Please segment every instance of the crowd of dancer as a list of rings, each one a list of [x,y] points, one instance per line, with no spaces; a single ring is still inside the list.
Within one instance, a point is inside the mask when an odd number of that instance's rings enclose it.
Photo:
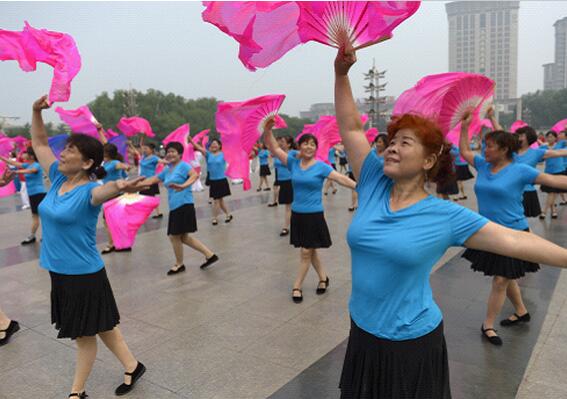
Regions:
[[[459,146],[449,143],[434,122],[413,113],[394,117],[386,131],[368,143],[347,76],[357,57],[351,48],[340,49],[335,62],[335,108],[342,142],[330,148],[326,162],[317,159],[318,138],[306,133],[296,142],[291,136],[274,136],[274,118],[268,119],[256,152],[259,165],[259,191],[273,191],[268,207],[286,206],[279,236],[289,236],[289,243],[299,250],[298,270],[291,286],[291,301],[300,304],[303,299],[303,283],[312,265],[318,277],[317,296],[326,293],[331,281],[319,252],[333,245],[325,214],[323,196],[336,193],[339,185],[352,191],[348,209],[354,216],[346,237],[352,256],[351,328],[340,383],[343,398],[450,398],[449,368],[442,313],[434,300],[429,281],[430,271],[450,246],[465,246],[463,257],[471,262],[471,269],[493,278],[484,321],[479,321],[482,337],[495,346],[504,344],[494,327],[507,297],[514,307],[514,314],[500,320],[500,325],[506,327],[531,321],[517,281],[528,273],[536,273],[542,264],[567,267],[567,250],[529,232],[528,217],[557,218],[557,195],[567,191],[565,134],[546,133],[547,145],[531,148],[539,139],[535,130],[528,126],[514,134],[504,131],[490,110],[493,129],[471,144],[469,138],[470,114],[462,118]],[[132,249],[117,249],[109,231],[107,244],[100,253],[96,246],[96,228],[102,204],[127,192],[159,197],[161,183],[167,191],[168,216],[167,231],[175,261],[166,274],[173,276],[185,271],[184,244],[203,255],[202,270],[221,260],[219,255],[196,237],[197,223],[193,190],[200,180],[200,167],[183,161],[184,143],[171,142],[164,147],[165,157],[156,155],[156,144],[147,140],[138,146],[129,145],[130,157],[139,168],[137,176],[132,165],[123,160],[114,144],[108,143],[99,125],[100,140],[80,134],[71,135],[58,160],[49,146],[41,112],[50,107],[45,96],[33,103],[31,146],[19,157],[0,158],[11,166],[0,178],[2,186],[23,175],[32,216],[31,232],[21,245],[34,244],[41,220],[42,236],[39,265],[48,271],[51,281],[51,319],[60,337],[75,340],[78,354],[70,397],[86,398],[86,383],[96,357],[98,336],[117,358],[125,369],[124,382],[115,389],[116,396],[129,393],[147,369],[130,351],[119,328],[120,316],[101,255]],[[234,219],[226,200],[231,194],[221,139],[211,139],[206,147],[189,137],[188,142],[204,162],[212,207],[211,225],[218,226],[221,212],[227,225]],[[0,311],[0,345],[7,344],[20,325]],[[463,182],[473,179],[478,209],[477,213],[457,203],[468,198]],[[535,184],[548,195],[542,212]],[[50,181],[49,189],[44,185],[44,172]],[[153,217],[163,217],[158,206]],[[545,161],[544,173],[536,167]]]

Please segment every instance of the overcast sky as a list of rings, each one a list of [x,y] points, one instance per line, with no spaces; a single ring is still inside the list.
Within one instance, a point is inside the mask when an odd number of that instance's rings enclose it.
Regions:
[[[202,4],[196,2],[0,2],[0,28],[8,30],[22,30],[25,19],[34,27],[70,33],[75,39],[82,57],[82,68],[72,84],[72,95],[69,102],[61,105],[65,108],[75,108],[93,100],[100,92],[132,87],[143,91],[152,88],[190,98],[212,96],[225,101],[239,101],[265,94],[282,93],[288,95],[281,111],[296,116],[315,102],[332,102],[333,90],[332,62],[335,55],[335,49],[315,43],[298,46],[268,68],[249,73],[238,60],[238,46],[234,40],[201,19]],[[364,97],[362,73],[370,68],[374,58],[379,69],[387,69],[387,95],[398,95],[425,75],[446,72],[448,67],[448,30],[444,1],[425,1],[416,14],[397,28],[393,40],[359,51],[357,64],[351,74],[356,97]],[[520,5],[518,95],[543,88],[543,64],[554,60],[554,22],[567,15],[567,1],[522,1]],[[52,74],[51,67],[39,63],[37,72],[25,73],[12,61],[0,62],[0,115],[20,116],[19,124],[30,120],[31,103],[40,95],[48,92]],[[47,112],[47,120],[58,121],[55,112]]]

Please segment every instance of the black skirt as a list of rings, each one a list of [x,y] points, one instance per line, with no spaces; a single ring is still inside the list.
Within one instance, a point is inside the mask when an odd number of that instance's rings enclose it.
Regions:
[[[299,213],[292,211],[291,215],[290,232],[290,244],[297,248],[305,248],[309,249],[324,248],[331,247],[332,243],[328,227],[325,220],[323,212],[307,213]]]
[[[523,194],[523,199],[524,213],[526,217],[535,217],[539,216],[542,212],[538,196],[537,191],[533,190],[534,191],[525,191]]]
[[[541,185],[540,187],[542,192],[551,193],[565,193],[566,191],[561,189],[544,185]],[[565,175],[565,172],[561,172],[559,173],[552,173],[552,175]]]
[[[468,249],[463,253],[462,257],[470,261],[472,270],[484,273],[485,276],[497,276],[504,277],[508,279],[517,279],[525,276],[525,273],[536,272],[540,269],[539,264],[501,255],[479,250]],[[523,231],[530,231],[527,229]]]
[[[75,339],[79,337],[93,336],[99,333],[112,330],[121,320],[111,287],[107,277],[106,270],[103,268],[96,273],[81,275],[66,275],[50,272],[51,282],[51,321],[59,332],[57,337]]]
[[[278,172],[276,168],[275,170],[275,177],[273,185],[276,186],[280,186],[281,184],[281,183],[278,179]]]
[[[159,187],[159,183],[154,183],[156,184],[152,184],[147,190],[140,191],[139,194],[149,196],[155,196],[160,194]]]
[[[209,180],[209,197],[215,199],[219,199],[231,195],[230,187],[226,178],[218,180]]]
[[[456,165],[456,177],[457,181],[465,181],[474,178],[473,174],[471,173],[468,165]]]
[[[442,184],[437,183],[437,188],[436,190],[438,194],[451,195],[455,195],[459,193],[459,189],[457,184],[457,180],[454,178],[449,181]]]
[[[285,181],[280,181],[279,184],[280,188],[278,196],[278,203],[281,204],[291,204],[293,201],[293,187],[291,181],[292,180],[283,180]]]
[[[40,194],[36,194],[29,196],[30,208],[32,214],[38,214],[38,208],[40,204],[45,197],[47,193],[38,193]]]
[[[393,341],[379,338],[361,329],[351,319],[351,328],[340,383],[341,393],[341,399],[451,399],[447,350],[443,329],[442,321],[437,328],[428,334],[418,338],[402,341]]]
[[[169,212],[167,235],[179,235],[188,233],[192,233],[197,231],[197,225],[194,204],[186,204],[174,210]]]
[[[210,185],[210,176],[209,172],[207,172],[205,181],[205,185],[208,186]]]
[[[347,162],[347,158],[341,157],[339,157],[339,165],[343,166],[347,165],[348,161]]]
[[[270,169],[268,165],[260,165],[259,175],[262,177],[271,175],[271,173]]]

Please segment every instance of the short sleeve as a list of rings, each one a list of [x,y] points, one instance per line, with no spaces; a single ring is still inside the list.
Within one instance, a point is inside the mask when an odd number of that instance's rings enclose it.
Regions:
[[[52,163],[48,172],[49,179],[52,183],[61,173],[58,171],[58,167],[59,161],[56,161]]]
[[[293,169],[299,161],[297,157],[296,159],[296,153],[290,154],[292,153],[288,153],[287,160],[287,168],[291,173],[293,170]]]
[[[449,209],[446,213],[449,222],[451,226],[452,234],[452,246],[463,246],[468,239],[488,223],[488,219],[469,209],[453,203],[446,203]]]
[[[483,157],[479,155],[475,155],[474,158],[473,163],[473,167],[477,170],[478,170],[483,167],[487,163],[484,157]]]
[[[522,177],[522,180],[524,184],[534,184],[536,179],[540,174],[541,172],[537,169],[528,165],[524,164],[519,164],[518,167],[520,167],[520,173],[517,174]]]
[[[320,170],[320,176],[324,178],[327,178],[334,170],[331,166],[324,162],[320,161],[319,172]]]
[[[537,163],[543,162],[546,151],[547,150],[539,148],[534,150],[537,154]]]
[[[364,160],[360,170],[360,175],[357,184],[357,190],[362,189],[366,186],[370,184],[375,184],[378,178],[383,177],[383,162],[377,155],[375,150],[371,150]]]
[[[160,181],[164,182],[166,177],[166,173],[169,168],[170,167],[166,167],[158,174],[156,176]]]
[[[209,162],[209,157],[210,159],[211,153],[208,151],[206,151],[205,156],[206,161]]]

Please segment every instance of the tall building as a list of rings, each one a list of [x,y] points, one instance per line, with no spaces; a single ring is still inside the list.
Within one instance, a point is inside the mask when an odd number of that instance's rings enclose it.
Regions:
[[[449,70],[484,74],[496,81],[495,98],[496,102],[513,105],[517,96],[518,44],[518,23],[519,1],[457,1],[446,4],[449,26]]]
[[[567,88],[567,16],[554,22],[555,34],[555,62],[546,64],[543,65],[544,71],[544,90],[558,90]]]

